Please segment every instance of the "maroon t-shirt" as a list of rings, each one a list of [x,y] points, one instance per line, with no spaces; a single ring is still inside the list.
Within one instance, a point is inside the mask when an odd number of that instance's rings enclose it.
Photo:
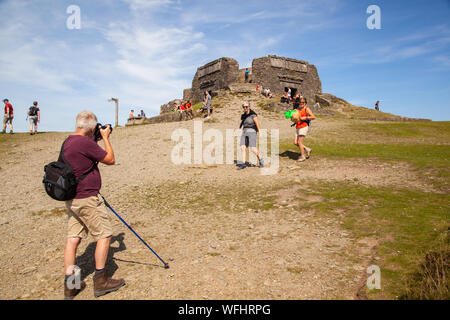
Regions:
[[[5,114],[7,114],[7,109],[9,106],[9,112],[12,117],[13,113],[13,106],[9,103],[7,102],[5,105]]]
[[[64,146],[64,156],[66,160],[71,166],[77,179],[91,169],[95,163],[104,159],[107,154],[107,152],[100,147],[93,139],[85,136],[77,135],[70,135],[68,138]],[[75,199],[80,199],[92,196],[96,196],[99,192],[101,188],[101,176],[98,168],[96,168],[88,174],[77,186]]]

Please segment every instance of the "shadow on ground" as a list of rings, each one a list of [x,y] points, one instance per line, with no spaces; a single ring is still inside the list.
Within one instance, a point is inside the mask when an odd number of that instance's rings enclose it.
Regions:
[[[81,278],[83,281],[86,277],[95,272],[95,261],[94,257],[96,246],[96,242],[91,242],[86,248],[83,254],[77,257],[76,263],[81,269]],[[114,253],[126,250],[126,247],[124,241],[124,233],[121,233],[116,236],[111,236],[111,245],[118,241],[119,247],[111,246],[108,252],[108,256],[106,262],[106,266],[105,266],[108,276],[111,276],[117,271],[118,267],[114,260]]]

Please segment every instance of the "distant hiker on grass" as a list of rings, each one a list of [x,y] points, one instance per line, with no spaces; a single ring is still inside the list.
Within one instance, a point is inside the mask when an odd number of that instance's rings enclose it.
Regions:
[[[242,105],[244,112],[241,116],[241,123],[239,128],[243,128],[240,144],[242,153],[242,163],[238,163],[238,171],[247,168],[246,155],[246,149],[249,148],[257,157],[259,161],[259,166],[261,169],[264,165],[264,161],[256,147],[257,138],[257,134],[260,130],[260,125],[258,120],[257,115],[254,111],[250,109],[250,104],[246,102]]]
[[[312,150],[304,145],[303,141],[307,134],[309,127],[310,121],[315,119],[315,117],[311,110],[307,106],[307,101],[305,97],[301,97],[299,107],[295,116],[297,117],[295,138],[294,141],[294,145],[298,146],[300,150],[300,156],[298,160],[302,162],[309,158]],[[306,158],[305,155],[305,149],[306,151]]]
[[[68,212],[68,227],[64,258],[65,271],[64,292],[65,299],[72,299],[86,286],[83,280],[79,288],[74,288],[69,285],[75,264],[76,252],[81,240],[91,234],[97,243],[94,255],[95,261],[95,273],[93,277],[94,287],[94,296],[97,297],[118,289],[126,283],[123,279],[114,280],[106,275],[105,267],[112,234],[112,226],[104,203],[99,194],[101,186],[101,176],[97,164],[100,162],[107,165],[114,165],[115,157],[109,138],[112,128],[101,129],[100,133],[104,142],[105,150],[99,146],[93,138],[94,131],[98,123],[96,115],[89,111],[82,111],[76,117],[76,131],[68,137],[63,146],[63,154],[65,159],[73,169],[76,178],[86,175],[77,185],[75,198],[65,202]]]
[[[14,117],[13,112],[13,106],[10,104],[8,99],[4,99],[3,101],[5,105],[5,109],[3,121],[3,129],[2,133],[6,133],[6,125],[9,124],[10,132],[10,134],[13,134],[13,127],[12,122]]]
[[[379,111],[379,101],[377,101],[375,105],[375,110]]]
[[[38,107],[38,102],[34,100],[33,104],[34,105],[30,107],[28,111],[28,116],[30,123],[30,135],[33,135],[33,125],[34,127],[34,134],[37,134],[37,131],[38,123],[40,123],[40,110]]]

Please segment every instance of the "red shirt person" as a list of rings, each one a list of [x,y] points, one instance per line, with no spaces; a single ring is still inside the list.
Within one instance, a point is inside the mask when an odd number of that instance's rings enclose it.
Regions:
[[[13,127],[12,123],[13,119],[13,106],[10,104],[8,99],[4,99],[3,101],[5,105],[5,109],[3,121],[3,129],[2,133],[5,133],[6,131],[6,125],[9,124],[10,132],[12,135],[13,131]]]

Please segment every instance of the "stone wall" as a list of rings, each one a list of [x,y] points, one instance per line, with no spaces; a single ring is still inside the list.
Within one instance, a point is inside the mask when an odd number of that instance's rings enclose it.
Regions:
[[[254,59],[252,65],[252,83],[261,85],[265,88],[270,88],[273,93],[281,95],[284,91],[286,87],[294,89],[299,93],[302,92],[305,97],[310,101],[315,101],[315,95],[321,93],[321,82],[316,67],[310,64],[306,61],[287,58],[270,55],[270,56]]]
[[[189,99],[192,103],[192,89],[190,88],[188,89],[184,89],[183,92],[183,101],[187,102]]]
[[[198,68],[196,73],[192,82],[192,87],[190,90],[190,95],[192,104],[202,101],[205,90],[211,91],[213,92],[222,89],[227,89],[230,83],[237,82],[239,71],[239,66],[237,61],[231,58],[223,57]]]

